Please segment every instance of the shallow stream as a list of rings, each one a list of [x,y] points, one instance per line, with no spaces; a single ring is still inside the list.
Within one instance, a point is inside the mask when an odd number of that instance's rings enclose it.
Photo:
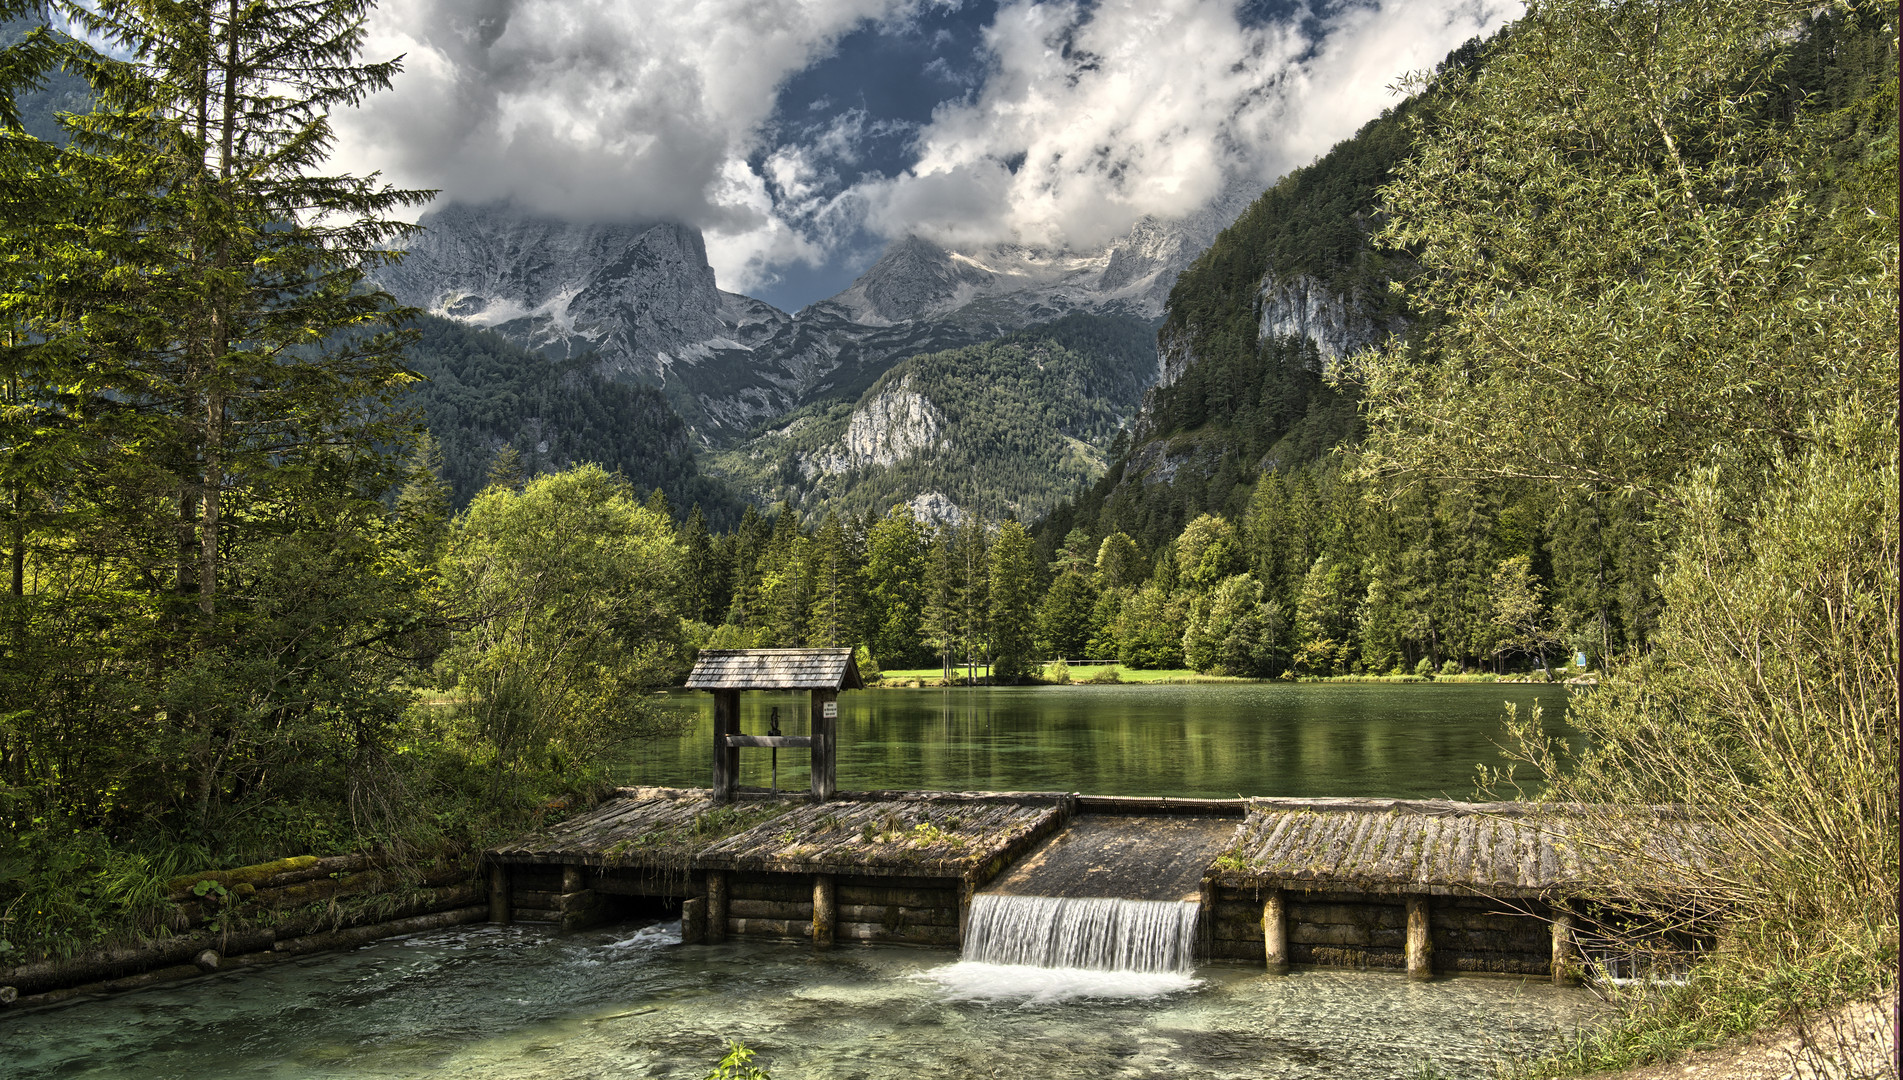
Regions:
[[[1320,970],[1272,977],[1244,965],[1208,965],[1190,975],[1077,972],[962,964],[948,951],[846,946],[823,954],[803,945],[748,943],[686,947],[665,924],[557,936],[544,929],[477,927],[416,937],[0,1020],[0,1077],[339,1080],[375,1077],[522,1080],[704,1077],[732,1037],[747,1043],[778,1080],[924,1080],[931,1078],[1324,1078],[1392,1080],[1420,1075],[1484,1076],[1491,1061],[1550,1049],[1601,1011],[1591,993],[1516,980],[1461,978],[1417,985],[1396,974]]]
[[[471,926],[0,1019],[0,1077],[189,1080],[451,1077],[490,1080],[705,1076],[733,1037],[754,1048],[778,1080],[1274,1077],[1360,1079],[1490,1076],[1489,1062],[1553,1049],[1603,1012],[1592,993],[1535,982],[1462,977],[1418,985],[1390,972],[1310,971],[1275,978],[1247,965],[1209,964],[1190,972],[1120,973],[964,964],[951,951],[843,946],[830,952],[754,941],[683,948],[669,924],[558,936],[536,927]],[[839,784],[844,789],[904,788],[1079,791],[1091,794],[1472,797],[1475,764],[1502,765],[1503,702],[1546,705],[1545,731],[1564,737],[1559,687],[1270,684],[871,691],[841,697]],[[710,768],[711,708],[706,695],[673,695],[666,706],[687,713],[684,733],[648,745],[615,768],[622,782],[704,786]],[[775,704],[788,734],[807,731],[803,696],[743,695],[743,730],[761,733]],[[780,753],[780,786],[807,786],[803,752]],[[769,755],[743,754],[744,783],[769,783]]]

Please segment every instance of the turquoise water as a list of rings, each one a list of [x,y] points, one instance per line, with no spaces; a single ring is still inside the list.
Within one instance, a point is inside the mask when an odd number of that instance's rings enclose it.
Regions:
[[[1504,766],[1505,705],[1512,701],[1526,714],[1539,703],[1548,734],[1563,737],[1565,690],[1554,685],[1432,684],[1286,684],[1270,683],[874,690],[844,693],[840,698],[838,785],[843,790],[906,788],[950,790],[1057,790],[1099,794],[1229,798],[1240,796],[1380,796],[1473,799],[1477,765]],[[668,697],[667,706],[690,714],[683,735],[646,744],[615,773],[625,783],[706,786],[711,779],[712,705],[708,693],[679,692]],[[765,733],[768,709],[779,706],[785,734],[808,732],[805,695],[742,694],[743,731]],[[779,752],[779,786],[798,790],[808,786],[805,750]],[[772,778],[768,750],[742,751],[743,784],[768,786]]]
[[[1392,973],[1316,971],[1275,978],[1245,964],[1208,964],[1188,973],[1072,972],[963,963],[951,951],[846,945],[826,953],[795,944],[680,945],[672,926],[654,923],[561,936],[539,928],[470,926],[34,1012],[0,1014],[0,1077],[312,1080],[443,1077],[491,1080],[705,1077],[730,1037],[754,1047],[777,1080],[931,1080],[935,1078],[1309,1078],[1488,1077],[1493,1061],[1552,1050],[1605,1012],[1589,991],[1514,980],[1459,978],[1418,985]],[[1559,687],[1269,684],[871,691],[842,696],[839,780],[843,788],[1062,790],[1143,796],[1368,795],[1472,797],[1475,764],[1501,765],[1504,702],[1546,705],[1548,731],[1561,736]],[[616,769],[625,782],[704,785],[711,766],[711,706],[705,694],[669,697],[689,725],[683,735],[650,744]],[[743,729],[763,733],[767,709],[779,704],[786,733],[805,732],[804,697],[746,695]],[[781,752],[781,786],[805,788],[804,752]],[[745,783],[768,783],[767,752],[743,752]]]
[[[755,1049],[776,1080],[933,1080],[937,1078],[1324,1078],[1390,1080],[1418,1075],[1425,1064],[1450,1077],[1486,1077],[1494,1060],[1538,1053],[1602,1014],[1590,993],[1533,982],[1470,978],[1418,984],[1394,974],[1319,971],[1276,977],[1239,965],[1211,965],[1178,980],[965,965],[948,952],[874,946],[817,953],[805,946],[752,943],[682,947],[666,926],[557,935],[532,927],[480,928],[426,935],[0,1020],[0,1077],[181,1080],[349,1080],[440,1077],[467,1080],[700,1079],[733,1037]]]

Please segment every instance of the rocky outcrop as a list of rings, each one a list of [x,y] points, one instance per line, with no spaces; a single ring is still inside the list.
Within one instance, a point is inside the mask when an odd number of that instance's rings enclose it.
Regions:
[[[1159,333],[1158,352],[1158,370],[1155,384],[1156,388],[1163,388],[1174,384],[1194,362],[1196,358],[1192,348],[1193,335],[1183,328],[1168,327]]]
[[[934,490],[920,493],[906,504],[915,519],[925,524],[958,526],[964,519],[965,515],[961,508],[948,496],[941,492]]]
[[[1405,331],[1405,323],[1397,317],[1381,319],[1370,312],[1370,307],[1360,295],[1342,295],[1307,274],[1283,277],[1272,272],[1264,278],[1259,294],[1261,309],[1258,330],[1259,339],[1305,339],[1313,344],[1324,372],[1330,370],[1339,358],[1380,343],[1387,336]]]
[[[744,331],[723,319],[723,304],[699,231],[675,224],[583,225],[519,213],[505,207],[473,207],[453,203],[423,216],[424,231],[409,240],[403,262],[377,271],[378,281],[401,302],[473,325],[492,328],[543,354],[566,357],[594,349],[610,374],[662,378],[670,365],[698,346],[705,351]],[[765,316],[726,301],[727,312],[750,318],[753,337]]]
[[[938,445],[946,422],[941,412],[925,397],[912,390],[910,374],[881,391],[853,411],[842,439],[813,457],[808,475],[817,472],[834,474],[876,466],[889,466]]]

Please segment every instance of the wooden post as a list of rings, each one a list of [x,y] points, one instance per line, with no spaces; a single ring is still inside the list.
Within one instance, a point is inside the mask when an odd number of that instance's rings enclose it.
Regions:
[[[1555,906],[1551,927],[1551,979],[1554,984],[1563,985],[1578,981],[1578,966],[1576,962],[1576,948],[1573,938],[1573,919],[1571,913],[1561,906]]]
[[[1409,896],[1406,900],[1406,941],[1405,950],[1407,974],[1410,979],[1429,979],[1433,977],[1432,962],[1432,946],[1428,907],[1428,896]]]
[[[572,894],[582,891],[584,887],[582,869],[579,865],[567,864],[562,867],[562,885],[561,890],[563,894]]]
[[[1262,923],[1267,971],[1272,974],[1283,974],[1289,971],[1288,946],[1288,931],[1284,893],[1278,889],[1269,891],[1264,898],[1262,913]]]
[[[706,916],[707,921],[705,935],[706,941],[717,943],[726,940],[728,925],[728,885],[727,874],[722,871],[709,871],[707,875]]]
[[[714,695],[714,764],[712,801],[717,805],[730,803],[733,799],[739,776],[739,750],[726,744],[726,735],[739,734],[739,690],[715,690]]]
[[[509,871],[505,865],[498,863],[491,863],[489,870],[489,890],[488,897],[490,922],[505,925],[510,924],[512,919]]]
[[[817,689],[811,692],[811,728],[813,739],[811,751],[811,793],[815,801],[828,801],[836,791],[836,770],[837,692],[833,690]],[[825,714],[834,710],[834,715],[830,717]]]
[[[829,948],[834,944],[836,923],[835,880],[833,875],[815,875],[813,890],[812,919],[812,938],[816,947]]]
[[[689,897],[683,901],[681,915],[681,939],[683,944],[699,944],[705,940],[706,930],[706,901],[700,897]]]

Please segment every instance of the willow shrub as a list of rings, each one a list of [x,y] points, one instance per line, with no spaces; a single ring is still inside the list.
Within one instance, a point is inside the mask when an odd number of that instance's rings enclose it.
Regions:
[[[1605,685],[1568,703],[1568,719],[1589,738],[1576,756],[1523,725],[1520,742],[1554,799],[1603,807],[1585,835],[1608,874],[1605,897],[1666,925],[1694,915],[1718,926],[1718,948],[1694,972],[1691,987],[1666,992],[1605,1042],[1626,1054],[1750,1030],[1794,1011],[1824,1007],[1893,983],[1898,952],[1898,428],[1895,414],[1848,407],[1811,429],[1809,450],[1775,461],[1751,496],[1708,469],[1684,485],[1674,544],[1660,575],[1666,610],[1652,653],[1615,670]],[[1617,807],[1680,804],[1706,836],[1704,857],[1690,866],[1647,843]]]

